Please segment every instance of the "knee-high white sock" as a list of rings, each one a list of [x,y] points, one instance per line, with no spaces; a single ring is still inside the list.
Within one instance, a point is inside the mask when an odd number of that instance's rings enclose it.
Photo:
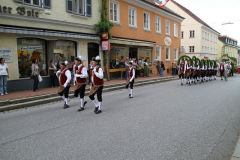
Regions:
[[[63,94],[62,98],[65,102],[65,96]]]
[[[96,99],[92,100],[93,104],[94,102],[95,107],[98,107],[98,103]]]
[[[130,95],[130,88],[128,88],[128,91]]]
[[[98,102],[98,109],[101,110],[101,106],[102,102]]]
[[[131,97],[133,97],[133,89],[130,90]]]
[[[184,81],[181,77],[181,83],[185,82]]]
[[[80,98],[81,108],[83,108],[84,100],[83,98]]]
[[[80,96],[79,94],[77,98],[80,100],[81,100]]]
[[[65,98],[65,102],[67,106],[68,105],[69,99],[67,98]]]

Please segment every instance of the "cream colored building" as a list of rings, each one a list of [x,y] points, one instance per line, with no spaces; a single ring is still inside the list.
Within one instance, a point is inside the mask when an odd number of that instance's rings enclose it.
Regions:
[[[173,0],[172,0],[168,2],[166,6],[172,10],[176,13],[185,18],[181,24],[181,53],[189,55],[190,57],[195,56],[201,59],[203,58],[208,59],[217,59],[218,47],[217,45],[219,33],[207,24],[188,9],[183,6],[175,1]]]
[[[237,46],[238,41],[232,38],[225,35],[224,36],[220,36],[218,37],[219,45],[218,44],[219,50],[218,55],[218,59],[224,55],[227,54],[228,56],[236,58],[237,60],[238,61],[238,44]],[[239,62],[237,62],[238,65]]]
[[[50,86],[48,72],[48,68],[50,60],[54,60],[56,65],[59,59],[69,61],[69,68],[71,68],[74,60],[74,56],[81,55],[85,58],[84,65],[88,65],[88,60],[95,56],[100,54],[100,38],[93,29],[94,25],[100,20],[99,9],[101,6],[101,1],[85,0],[9,0],[1,1],[0,12],[0,19],[1,23],[0,28],[0,56],[5,58],[9,67],[10,77],[8,84],[9,92],[16,90],[24,90],[32,88],[32,83],[29,79],[31,71],[31,59],[39,59],[38,64],[40,68],[40,73],[43,77],[43,81],[39,86],[46,87]],[[14,85],[19,85],[18,89],[13,88]],[[31,86],[29,87],[30,82]]]

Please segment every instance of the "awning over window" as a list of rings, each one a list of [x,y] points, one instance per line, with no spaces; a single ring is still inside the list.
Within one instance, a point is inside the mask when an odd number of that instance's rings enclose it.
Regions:
[[[0,33],[7,33],[18,34],[31,35],[46,36],[61,37],[72,38],[89,39],[100,40],[99,36],[98,35],[94,35],[81,33],[69,32],[61,31],[57,31],[41,29],[33,29],[16,27],[0,26]]]
[[[119,44],[125,45],[136,46],[142,46],[151,47],[155,47],[153,46],[157,43],[155,42],[147,41],[139,40],[127,39],[121,38],[117,38],[113,37],[110,41],[110,43]]]

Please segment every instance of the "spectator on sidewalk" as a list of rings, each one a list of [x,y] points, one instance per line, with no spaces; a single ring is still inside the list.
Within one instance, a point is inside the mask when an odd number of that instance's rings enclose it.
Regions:
[[[135,78],[137,78],[138,71],[137,70],[138,67],[136,58],[134,58],[132,59],[133,63],[132,61],[133,68],[135,71]]]
[[[172,63],[172,75],[176,75],[176,63],[174,63],[176,62]]]
[[[164,76],[163,73],[165,69],[165,65],[162,60],[161,62],[160,75],[162,78]]]
[[[160,76],[161,70],[161,64],[159,60],[157,63],[157,69],[159,73]]]
[[[92,60],[90,60],[90,63],[88,65],[88,72],[87,70],[88,74],[88,84],[90,84],[91,80],[90,71],[92,67]]]
[[[33,77],[34,82],[33,89],[34,92],[38,91],[38,82],[39,82],[38,78],[39,72],[39,68],[37,62],[36,58],[35,60],[34,58],[32,61],[32,73],[31,73]]]
[[[127,56],[125,63],[125,70],[126,70],[125,75],[125,79],[126,81],[127,77],[129,65],[128,62],[129,64],[129,60]]]
[[[144,61],[144,77],[148,77],[148,63],[146,58]]]
[[[55,84],[56,72],[57,68],[54,63],[56,62],[53,60],[51,60],[50,63],[49,72],[51,83],[52,88],[56,86]]]
[[[0,94],[3,95],[5,94],[6,95],[8,94],[7,89],[7,80],[9,77],[9,73],[8,66],[5,62],[5,59],[4,58],[0,58]]]

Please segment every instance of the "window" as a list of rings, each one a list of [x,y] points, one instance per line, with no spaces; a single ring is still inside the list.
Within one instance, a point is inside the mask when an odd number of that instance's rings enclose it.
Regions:
[[[174,48],[174,60],[178,60],[178,49],[176,48]]]
[[[209,53],[209,47],[207,47],[207,53]]]
[[[202,37],[204,40],[204,31],[202,31]]]
[[[170,35],[170,21],[168,20],[166,20],[166,34],[169,35]]]
[[[176,23],[174,23],[174,36],[177,37],[178,37],[178,24]]]
[[[131,7],[129,7],[129,26],[137,27],[136,26],[137,23],[136,22],[136,9]]]
[[[51,8],[51,0],[14,0],[15,2],[24,3],[22,4],[36,5],[40,7],[49,8]]]
[[[202,46],[202,53],[204,53],[204,46]]]
[[[211,37],[210,41],[212,42],[212,34]]]
[[[90,0],[67,0],[67,12],[70,12],[74,14],[78,14],[82,16],[86,16],[90,17],[92,14],[92,9],[91,5],[92,1]]]
[[[166,47],[166,60],[170,60],[170,48],[168,47]]]
[[[209,53],[214,54],[212,53],[212,49],[211,47],[211,52]]]
[[[209,32],[207,35],[207,39],[209,40]]]
[[[161,61],[161,46],[156,46],[156,59],[160,59]]]
[[[156,32],[161,33],[161,18],[160,17],[156,17]]]
[[[195,31],[190,31],[190,38],[194,38],[195,36]]]
[[[189,51],[190,53],[194,53],[194,46],[189,46]]]
[[[181,46],[181,50],[180,51],[181,53],[185,53],[185,49],[184,46]]]
[[[116,1],[110,0],[110,11],[109,9],[110,13],[110,21],[112,22],[119,23],[119,3]]]
[[[181,39],[184,39],[184,31],[182,31],[181,34]]]
[[[205,31],[205,40],[207,40],[207,33]]]
[[[144,29],[149,30],[150,30],[150,14],[145,12],[144,15]]]

